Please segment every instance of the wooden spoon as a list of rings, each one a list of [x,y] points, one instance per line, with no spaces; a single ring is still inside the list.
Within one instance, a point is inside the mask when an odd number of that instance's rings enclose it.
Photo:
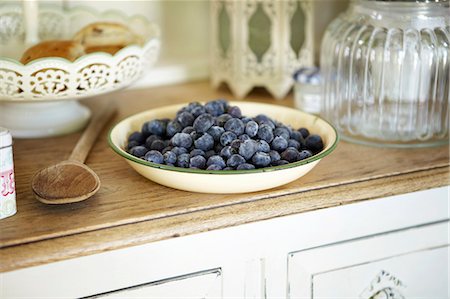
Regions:
[[[95,172],[87,166],[84,163],[89,153],[101,130],[115,111],[115,104],[108,103],[96,110],[99,111],[91,120],[72,152],[68,160],[61,162],[38,171],[34,176],[32,180],[32,189],[37,199],[43,203],[48,204],[64,204],[78,202],[87,199],[96,193],[100,187],[100,180]]]

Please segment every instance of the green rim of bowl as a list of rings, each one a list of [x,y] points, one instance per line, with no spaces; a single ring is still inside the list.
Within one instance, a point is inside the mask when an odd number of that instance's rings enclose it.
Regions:
[[[134,156],[128,153],[114,144],[111,136],[113,131],[117,126],[119,124],[129,118],[130,118],[136,115],[132,115],[116,123],[110,130],[108,134],[108,142],[110,146],[117,154],[130,161],[143,165],[164,170],[187,173],[204,174],[224,175],[245,174],[259,173],[276,171],[288,169],[308,164],[312,162],[317,161],[328,155],[336,148],[340,138],[336,128],[327,121],[317,116],[316,117],[329,125],[334,131],[336,138],[331,146],[327,149],[306,159],[292,163],[283,165],[249,170],[232,170],[228,171],[220,170],[207,170],[184,168],[149,162]]]

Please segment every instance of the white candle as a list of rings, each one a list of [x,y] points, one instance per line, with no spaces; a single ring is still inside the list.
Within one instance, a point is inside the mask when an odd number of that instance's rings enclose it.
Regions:
[[[23,19],[25,31],[25,44],[28,46],[35,44],[39,41],[38,34],[38,5],[37,0],[23,0]]]

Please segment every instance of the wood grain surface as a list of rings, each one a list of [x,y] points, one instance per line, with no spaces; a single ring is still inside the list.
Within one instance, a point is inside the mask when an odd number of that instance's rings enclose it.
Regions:
[[[102,186],[98,193],[87,201],[61,206],[48,206],[36,201],[30,187],[30,179],[38,169],[68,158],[78,138],[80,133],[56,138],[29,140],[14,140],[14,154],[18,213],[14,216],[0,221],[0,272],[133,245],[286,215],[381,197],[442,186],[450,184],[448,147],[417,149],[397,149],[375,148],[341,142],[333,153],[322,161],[307,175],[287,185],[267,191],[235,195],[201,194],[176,190],[156,184],[142,177],[131,169],[126,162],[108,147],[107,136],[108,129],[104,129],[85,162],[100,176]],[[145,110],[166,105],[192,101],[204,101],[220,97],[235,100],[226,89],[213,90],[206,81],[143,90],[127,91],[102,97],[118,103],[119,113],[111,124],[129,115]],[[246,100],[251,101],[293,106],[292,97],[282,101],[273,100],[264,92],[257,90]]]

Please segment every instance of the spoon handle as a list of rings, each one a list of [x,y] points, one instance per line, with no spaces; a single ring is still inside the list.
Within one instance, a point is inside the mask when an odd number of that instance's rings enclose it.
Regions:
[[[105,101],[105,104],[95,108],[96,112],[86,128],[82,134],[80,138],[72,152],[68,160],[75,161],[80,163],[84,163],[91,149],[103,127],[116,111],[116,104],[112,101]]]

